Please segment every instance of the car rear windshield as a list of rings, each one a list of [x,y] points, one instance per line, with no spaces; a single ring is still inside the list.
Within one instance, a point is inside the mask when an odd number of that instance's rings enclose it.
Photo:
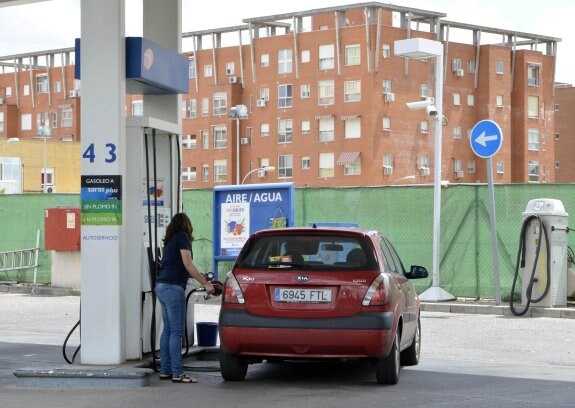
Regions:
[[[238,263],[239,268],[263,269],[286,268],[299,268],[309,270],[343,270],[376,269],[377,265],[368,238],[331,235],[274,235],[257,237],[247,243],[247,247]]]

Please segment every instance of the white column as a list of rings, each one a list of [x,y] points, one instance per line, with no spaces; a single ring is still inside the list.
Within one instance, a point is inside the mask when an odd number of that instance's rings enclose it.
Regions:
[[[125,55],[125,0],[81,0],[81,70],[82,92],[81,108],[82,160],[82,176],[122,176],[125,172]],[[82,225],[81,278],[82,291],[81,302],[81,360],[83,364],[118,364],[125,361],[125,324],[123,299],[125,288],[122,283],[121,257],[126,237],[124,230],[125,225]]]

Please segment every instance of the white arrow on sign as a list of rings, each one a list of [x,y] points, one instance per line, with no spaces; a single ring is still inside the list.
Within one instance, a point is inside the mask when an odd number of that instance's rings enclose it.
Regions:
[[[484,147],[486,147],[486,142],[498,140],[498,136],[496,135],[486,136],[485,131],[484,130],[475,140],[476,142]]]

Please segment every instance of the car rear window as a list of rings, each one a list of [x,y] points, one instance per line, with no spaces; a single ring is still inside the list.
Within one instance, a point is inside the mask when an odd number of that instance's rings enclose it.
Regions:
[[[368,238],[331,235],[307,235],[303,236],[295,235],[274,235],[257,237],[247,243],[247,247],[238,263],[239,268],[263,269],[286,268],[299,268],[309,270],[336,270],[376,269],[377,265]]]

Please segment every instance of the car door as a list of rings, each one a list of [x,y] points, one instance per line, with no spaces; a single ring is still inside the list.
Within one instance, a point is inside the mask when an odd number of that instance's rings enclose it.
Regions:
[[[403,330],[401,342],[402,346],[410,343],[416,329],[416,320],[413,315],[415,307],[415,293],[412,286],[406,277],[403,265],[395,250],[389,241],[384,237],[380,235],[379,243],[387,263],[400,291],[400,308],[403,320]]]

